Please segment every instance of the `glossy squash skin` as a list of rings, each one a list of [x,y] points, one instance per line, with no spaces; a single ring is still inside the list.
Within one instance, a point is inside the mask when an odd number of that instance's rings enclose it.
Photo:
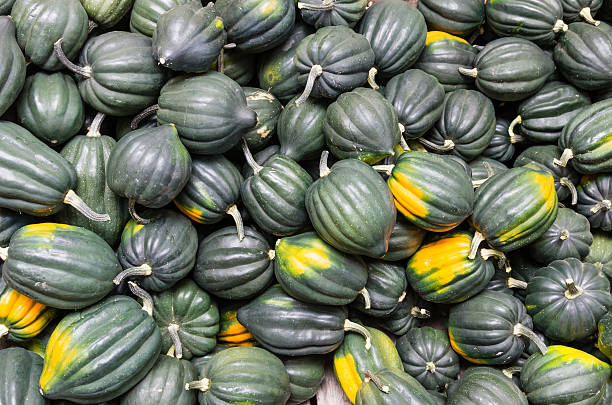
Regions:
[[[294,2],[290,0],[249,0],[245,1],[231,0],[220,0],[215,3],[215,7],[224,24],[228,43],[236,43],[238,49],[247,53],[260,53],[273,48],[283,42],[289,35],[294,25],[295,19],[295,9]]]
[[[318,158],[325,147],[325,136],[323,131],[324,121],[326,116],[327,104],[324,100],[310,98],[298,106],[295,103],[297,98],[293,98],[284,108],[281,112],[278,118],[277,129],[277,133],[280,146],[280,154],[287,156],[298,162],[305,160]]]
[[[529,313],[533,318],[535,326],[551,339],[560,342],[570,342],[584,338],[592,334],[596,331],[598,321],[612,306],[612,297],[608,294],[610,284],[606,276],[591,263],[583,263],[574,258],[554,261],[544,268],[538,270],[528,284],[525,303]]]
[[[547,172],[528,165],[527,167],[513,168],[495,175],[488,180],[478,188],[475,194],[474,206],[471,221],[476,230],[481,233],[493,248],[506,252],[518,249],[531,243],[544,233],[556,218],[558,206],[558,200],[554,185],[554,178]]]
[[[370,164],[374,164],[388,156],[392,155],[394,145],[398,144],[401,134],[398,124],[398,117],[392,104],[379,92],[372,89],[362,88],[357,88],[341,95],[327,109],[322,129],[330,152],[339,159],[355,158]]]
[[[33,0],[16,0],[10,13],[16,25],[16,35],[17,41],[29,61],[48,71],[58,71],[64,67],[55,54],[54,49],[54,43],[62,37],[62,48],[67,57],[72,60],[76,57],[87,38],[88,32],[88,15],[78,0],[53,0],[41,2]]]
[[[47,405],[51,403],[48,399],[44,398],[38,391],[38,381],[42,372],[43,364],[42,358],[33,352],[17,347],[6,348],[0,351],[0,361],[3,365],[0,375],[0,382],[3,388],[0,392],[0,403],[8,405]]]
[[[129,26],[131,32],[140,33],[150,37],[153,35],[158,20],[165,12],[178,5],[190,2],[192,0],[135,0],[131,13]]]
[[[235,227],[231,226],[221,229],[209,235],[201,241],[198,249],[196,266],[193,272],[192,277],[201,288],[214,295],[223,298],[233,300],[250,298],[262,292],[274,277],[273,262],[274,255],[264,235],[251,227],[244,227],[245,238],[240,242]]]
[[[470,169],[472,181],[477,182],[483,182],[487,180],[492,177],[488,169],[490,168],[493,175],[505,171],[509,169],[505,164],[491,158],[483,156],[481,156],[469,162],[468,168]]]
[[[287,357],[282,360],[290,380],[290,387],[291,395],[286,405],[298,405],[314,397],[324,377],[325,365],[325,357],[312,355],[311,356],[291,357]]]
[[[400,370],[385,368],[372,373],[377,379],[388,388],[388,392],[382,391],[370,378],[366,378],[363,384],[358,389],[355,402],[356,405],[389,405],[400,404],[407,400],[409,404],[420,405],[434,405],[438,404],[432,394],[428,392],[413,378]]]
[[[606,392],[606,382],[610,374],[610,366],[589,354],[573,348],[557,345],[549,346],[546,355],[536,353],[529,357],[521,372],[521,384],[530,404],[537,405],[547,405],[551,403],[569,405],[582,403],[587,404],[601,404]]]
[[[247,54],[235,48],[223,50],[223,74],[224,74],[242,86],[249,84],[256,74],[257,56],[252,54]]]
[[[462,67],[468,69],[472,69],[478,50],[463,39],[440,31],[429,31],[426,38],[426,45],[414,67],[436,77],[447,93],[462,88],[466,89],[474,87],[472,78],[463,75],[459,73],[458,68]]]
[[[481,250],[474,259],[469,259],[468,256],[473,235],[464,231],[457,231],[442,235],[439,239],[423,244],[409,260],[406,269],[406,276],[411,287],[425,300],[438,303],[456,303],[464,301],[480,292],[492,278],[495,271],[495,264],[491,261],[487,260],[488,256]]]
[[[135,0],[80,0],[90,19],[96,22],[102,29],[107,29],[116,25],[130,10]]]
[[[447,391],[448,400],[447,405],[494,405],[498,404],[517,405],[528,405],[527,399],[521,390],[505,375],[499,370],[489,367],[472,367],[462,374],[462,378],[458,381],[451,384]]]
[[[509,136],[508,129],[511,122],[504,118],[498,117],[496,119],[495,130],[490,142],[486,149],[482,152],[482,156],[497,160],[502,163],[511,160],[514,156],[516,149]]]
[[[82,48],[79,61],[79,65],[88,70],[89,74],[85,76],[79,75],[78,80],[79,91],[84,101],[99,111],[108,115],[121,116],[134,115],[155,102],[160,90],[166,79],[165,73],[152,56],[152,44],[151,39],[141,34],[113,31],[89,39]],[[111,0],[86,0],[90,1],[104,1],[111,2]]]
[[[358,295],[365,286],[368,279],[368,271],[364,262],[359,256],[353,256],[339,251],[326,243],[314,232],[307,232],[295,236],[279,239],[275,248],[274,270],[276,278],[285,292],[303,302],[322,305],[346,305],[355,300]]]
[[[456,227],[471,214],[474,195],[472,183],[466,172],[455,162],[447,158],[430,153],[414,151],[401,154],[395,164],[387,183],[394,197],[396,207],[408,220],[417,226],[430,231],[439,232],[447,231]],[[452,197],[444,197],[445,193],[452,193]]]
[[[595,16],[596,12],[603,6],[603,0],[561,0],[563,7],[563,12],[564,20],[569,23],[572,22],[579,22],[587,19],[583,16],[587,7],[591,16]]]
[[[335,1],[329,5],[320,0],[305,0],[298,5],[303,21],[317,29],[326,26],[333,26],[344,25],[350,27],[354,27],[357,22],[362,18],[367,7],[367,1],[363,0],[339,0]],[[316,8],[324,6],[322,9]]]
[[[119,295],[107,298],[84,310],[67,315],[58,325],[51,336],[46,349],[43,372],[40,378],[40,388],[43,395],[51,399],[64,399],[86,403],[96,403],[110,400],[126,392],[140,381],[154,365],[159,356],[161,341],[160,332],[152,318],[134,299]],[[97,356],[93,357],[85,355],[95,350]]]
[[[247,107],[246,98],[243,90],[236,82],[221,73],[211,71],[206,74],[188,77],[179,77],[168,82],[162,89],[158,100],[159,108],[157,113],[158,123],[163,124],[171,123],[175,125],[183,143],[193,154],[215,154],[227,152],[238,143],[243,131],[255,126],[257,118],[256,113]]]
[[[592,234],[593,238],[593,241],[590,247],[588,255],[584,259],[584,261],[595,265],[599,269],[605,273],[609,278],[612,277],[612,251],[610,248],[612,245],[612,237],[609,233],[597,230],[593,230]]]
[[[458,0],[449,1],[437,0],[427,0],[418,2],[418,9],[424,16],[429,28],[433,30],[438,30],[461,36],[465,36],[478,28],[484,23],[485,17],[485,9],[484,4],[477,0],[462,1]]]
[[[86,229],[69,225],[50,223],[27,225],[14,234],[9,245],[10,254],[4,264],[2,275],[7,285],[21,293],[45,305],[63,309],[79,309],[97,302],[109,293],[114,287],[112,280],[119,272],[121,268],[113,250],[101,237]]]
[[[420,246],[427,232],[424,230],[401,218],[398,218],[395,224],[389,240],[389,247],[382,259],[388,261],[397,261],[406,259],[413,255]]]
[[[144,378],[122,397],[119,403],[121,405],[162,404],[164,403],[176,405],[196,405],[196,393],[185,389],[185,384],[197,379],[198,373],[196,369],[189,361],[179,359],[165,355],[161,355],[153,367]]]
[[[225,345],[229,347],[238,346],[256,346],[257,344],[253,336],[243,325],[239,323],[236,317],[238,309],[243,305],[235,303],[220,308],[220,316],[219,331],[217,335],[217,347],[220,345]]]
[[[333,365],[335,375],[344,392],[351,402],[355,404],[355,398],[358,389],[364,380],[365,371],[376,372],[382,369],[394,369],[400,371],[404,371],[401,359],[391,339],[383,332],[377,329],[370,327],[366,327],[372,338],[371,342],[372,346],[366,350],[365,340],[361,335],[355,334],[348,334],[345,338],[341,346],[334,352]]]
[[[608,231],[612,230],[612,215],[610,203],[609,203],[612,198],[612,175],[601,174],[603,175],[589,175],[583,176],[578,187],[578,203],[575,209],[587,218],[590,223],[592,228],[598,228],[604,231]]]
[[[384,255],[388,248],[388,243],[396,218],[396,211],[390,190],[378,173],[365,163],[355,159],[345,159],[334,164],[328,173],[313,183],[306,192],[306,207],[313,226],[322,239],[336,248],[347,253],[364,255],[369,257],[378,258]]]
[[[392,77],[405,71],[416,62],[425,46],[427,27],[422,14],[415,9],[412,5],[400,0],[385,0],[379,4],[375,3],[369,7],[361,20],[357,31],[368,39],[375,54],[375,66],[379,74],[383,77]]]
[[[380,319],[380,327],[398,336],[405,334],[411,329],[420,326],[422,319],[426,319],[430,317],[427,309],[422,307],[426,302],[421,299],[412,289],[407,289],[405,298],[397,306],[392,313],[383,318]]]
[[[368,293],[370,302],[370,308],[366,308],[365,304],[365,300],[362,294],[358,295],[356,300],[353,302],[353,306],[364,314],[376,317],[384,317],[394,311],[397,307],[406,297],[407,283],[404,269],[401,265],[380,260],[367,260],[367,281],[365,287]]]
[[[0,247],[4,247],[8,246],[12,235],[20,228],[31,223],[35,222],[35,218],[27,215],[21,214],[11,210],[3,208],[0,208]]]
[[[245,94],[248,107],[257,113],[257,124],[252,128],[244,132],[243,136],[246,140],[249,147],[256,150],[259,150],[268,145],[276,135],[279,116],[283,108],[282,104],[269,92],[258,88],[250,87],[243,87]]]
[[[24,56],[15,38],[15,25],[12,19],[8,16],[0,16],[0,53],[3,57],[0,66],[0,116],[2,116],[17,99],[25,83],[26,77],[26,64]]]
[[[219,332],[219,313],[217,305],[206,292],[201,289],[196,283],[189,278],[185,278],[170,289],[157,294],[153,294],[153,318],[160,329],[162,341],[161,353],[167,353],[174,343],[169,333],[169,328],[174,328],[182,345],[182,358],[189,359],[195,356],[203,356],[212,350],[216,343],[215,335]],[[175,356],[178,357],[177,350],[175,344]]]

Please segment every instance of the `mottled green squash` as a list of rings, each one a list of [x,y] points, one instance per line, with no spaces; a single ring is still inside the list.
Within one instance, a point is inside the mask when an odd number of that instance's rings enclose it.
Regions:
[[[357,405],[393,405],[407,402],[412,405],[435,405],[438,403],[432,394],[428,393],[417,381],[408,374],[396,369],[386,368],[373,372],[368,372],[357,392],[355,403]]]
[[[590,247],[588,255],[584,259],[584,261],[593,264],[607,275],[609,278],[612,277],[612,236],[607,232],[595,230],[592,233],[593,241]]]
[[[367,0],[336,0],[331,2],[322,0],[305,0],[296,3],[304,22],[318,29],[325,26],[335,26],[342,25],[350,27],[354,27],[357,22],[362,18],[367,7]]]
[[[98,24],[102,28],[107,29],[116,25],[130,10],[135,0],[80,0],[90,18]]]
[[[309,355],[311,356],[289,357],[282,359],[286,370],[290,380],[290,387],[291,395],[286,405],[298,405],[314,397],[324,377],[326,358],[323,356]]]
[[[252,87],[243,87],[246,98],[247,106],[257,114],[257,124],[252,128],[243,133],[243,137],[247,142],[249,147],[255,150],[259,150],[268,145],[275,136],[277,131],[277,124],[280,115],[283,109],[282,105],[276,97],[269,92],[264,90]]]
[[[8,16],[0,16],[0,54],[2,57],[0,60],[0,116],[2,116],[17,99],[25,83],[26,77],[26,64],[24,56],[15,38],[15,25],[12,19]]]
[[[309,159],[315,159],[319,157],[325,146],[325,137],[323,129],[327,108],[327,103],[323,100],[311,98],[308,99],[298,106],[295,102],[297,97],[291,100],[282,110],[278,119],[277,129],[277,133],[280,146],[280,154],[287,156],[298,162]]]
[[[49,405],[51,402],[40,394],[38,388],[38,381],[42,372],[43,364],[43,359],[33,352],[17,347],[12,347],[0,350],[0,363],[4,364],[0,372],[0,383],[3,388],[0,392],[0,403],[8,405]]]
[[[186,3],[193,0],[135,0],[131,13],[129,26],[131,32],[141,33],[150,37],[153,35],[158,20],[165,12],[178,5]]]
[[[509,405],[528,405],[527,399],[521,390],[513,383],[512,379],[507,377],[502,371],[489,367],[472,367],[462,374],[462,378],[458,381],[451,384],[448,389],[447,394],[448,398],[447,405],[496,405],[500,404]]]

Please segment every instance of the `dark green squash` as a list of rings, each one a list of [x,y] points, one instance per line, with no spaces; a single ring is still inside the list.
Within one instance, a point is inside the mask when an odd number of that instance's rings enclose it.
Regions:
[[[447,95],[445,99],[441,116],[433,128],[425,138],[420,139],[424,146],[438,152],[446,152],[450,151],[468,162],[482,154],[490,143],[495,132],[496,124],[495,110],[491,100],[478,91],[459,89]]]
[[[117,256],[124,270],[113,280],[118,286],[124,278],[139,276],[139,285],[149,291],[159,292],[170,288],[189,273],[195,265],[198,241],[196,229],[186,217],[170,210],[148,211],[145,216],[150,218],[147,224],[139,224],[133,219],[128,222],[121,236],[121,242],[118,247]]]
[[[11,16],[15,23],[17,41],[29,61],[48,71],[58,71],[64,67],[55,54],[53,44],[61,38],[63,51],[68,59],[72,60],[76,57],[87,38],[88,32],[88,15],[78,0],[48,0],[43,2],[35,0],[16,0],[11,11]]]
[[[380,327],[398,336],[403,335],[413,328],[420,326],[422,320],[430,318],[431,314],[429,310],[423,307],[423,304],[427,304],[411,289],[407,289],[405,298],[398,305],[393,312],[385,317],[380,319]]]
[[[261,89],[252,87],[243,87],[246,98],[247,106],[257,114],[257,124],[252,128],[243,133],[243,137],[247,142],[249,147],[256,150],[259,150],[268,145],[277,133],[277,123],[283,107],[281,103],[271,93]]]
[[[40,378],[40,392],[49,399],[64,399],[86,403],[96,403],[106,401],[117,397],[128,391],[144,377],[154,365],[159,357],[161,341],[160,332],[152,318],[134,299],[119,295],[107,298],[79,312],[72,313],[63,318],[52,334],[46,349],[43,372]]]
[[[468,0],[470,1],[454,0],[449,1],[441,0],[420,0],[417,5],[418,9],[424,16],[430,30],[438,30],[450,33],[455,35],[464,36],[479,28],[484,23],[485,17],[485,8],[484,3],[478,0]]]
[[[304,22],[318,29],[325,26],[337,26],[342,25],[352,27],[362,18],[367,7],[367,0],[336,0],[331,2],[322,0],[305,0],[296,3]]]
[[[589,221],[582,215],[568,208],[559,208],[557,217],[550,227],[535,241],[529,245],[529,250],[532,258],[545,265],[555,260],[560,260],[572,257],[581,260],[589,253],[589,248],[593,240],[593,236],[590,231]]]
[[[31,223],[35,222],[35,218],[24,214],[20,214],[14,211],[0,207],[0,247],[5,247],[9,245],[9,242],[13,234],[22,227]]]
[[[587,218],[592,228],[598,228],[604,231],[612,231],[612,175],[606,174],[592,176],[583,176],[577,189],[578,193],[578,203],[575,209]]]
[[[196,369],[189,361],[179,359],[165,355],[161,355],[155,364],[143,379],[122,397],[119,405],[161,404],[165,403],[175,405],[196,405],[196,397],[195,392],[184,389],[186,384],[197,379],[198,373]]]
[[[309,159],[315,159],[319,157],[325,146],[325,136],[323,132],[323,127],[327,109],[327,103],[323,100],[311,98],[308,99],[298,106],[295,104],[297,97],[291,100],[282,110],[278,119],[277,130],[280,147],[280,154],[287,156],[298,162]]]
[[[291,395],[286,405],[298,405],[314,397],[324,377],[326,358],[323,356],[310,355],[312,356],[290,357],[284,358],[283,362],[288,375],[289,375]]]
[[[365,314],[376,317],[384,317],[393,312],[402,301],[406,298],[407,282],[403,267],[397,264],[387,262],[380,260],[369,260],[367,263],[367,281],[364,288],[367,292],[369,300],[369,307],[365,300],[364,295],[359,295],[352,305]]]
[[[559,342],[570,342],[587,337],[596,331],[598,321],[612,306],[612,298],[609,293],[610,284],[606,276],[592,264],[580,262],[577,258],[570,258],[563,260],[557,260],[538,270],[528,284],[525,303],[529,313],[533,318],[535,326],[549,338]]]
[[[0,55],[2,55],[0,66],[0,116],[2,116],[17,99],[25,83],[26,77],[26,64],[24,56],[15,38],[15,25],[12,19],[8,16],[0,16]]]
[[[107,29],[116,25],[130,10],[135,0],[80,0],[89,17],[103,29]]]
[[[256,55],[251,54],[247,54],[235,48],[231,48],[229,49],[224,49],[222,53],[223,69],[217,66],[218,70],[242,86],[249,84],[256,74],[256,66],[257,59]]]
[[[561,0],[563,8],[563,14],[565,22],[574,22],[583,21],[583,20],[596,26],[599,25],[599,21],[595,21],[593,17],[602,6],[603,4],[603,0]]]
[[[9,253],[3,267],[2,276],[8,285],[19,292],[43,304],[57,308],[68,309],[79,309],[99,301],[113,289],[112,279],[122,270],[111,247],[100,237],[87,229],[63,224],[43,223],[25,226],[14,234],[9,245]]]
[[[336,163],[329,169],[326,164],[327,156],[325,151],[320,166],[320,178],[311,185],[306,194],[306,207],[313,227],[324,240],[336,248],[347,253],[364,255],[370,257],[379,258],[387,252],[389,239],[396,219],[396,211],[391,192],[380,175],[367,164],[355,159],[345,159]]]
[[[508,256],[508,261],[511,268],[510,277],[521,282],[528,283],[535,275],[537,271],[541,268],[540,264],[534,261],[526,251],[526,248],[511,252]],[[515,288],[513,290],[515,296],[524,302],[526,295],[526,288]]]
[[[42,358],[33,352],[17,347],[6,348],[0,351],[0,363],[4,364],[0,372],[0,383],[3,388],[0,392],[0,403],[8,405],[47,405],[51,402],[39,393],[38,386],[38,381],[42,372],[43,364]]]
[[[369,332],[362,326],[348,320],[346,308],[341,307],[310,304],[294,299],[283,291],[279,284],[271,287],[248,304],[238,309],[237,320],[248,329],[262,347],[278,355],[298,356],[313,354],[326,354],[338,348],[344,339],[345,331],[355,331],[367,337],[366,346],[370,340]]]
[[[545,83],[548,77],[555,69],[555,65],[552,59],[536,45],[532,42],[521,38],[510,37],[497,39],[488,43],[475,59],[474,64],[474,69],[459,68],[460,73],[476,79],[476,87],[487,96],[493,99],[503,101],[518,101],[526,98],[536,93]]]
[[[491,141],[487,147],[482,153],[482,156],[497,160],[500,162],[507,162],[513,158],[516,150],[515,143],[516,139],[509,136],[508,130],[510,122],[504,118],[497,117],[495,126],[495,130]]]
[[[438,403],[431,393],[429,393],[413,378],[409,375],[396,369],[385,368],[374,372],[366,371],[364,380],[357,392],[355,403],[357,405],[392,405],[404,403],[408,403],[414,405],[435,405]]]
[[[135,0],[131,13],[129,25],[130,31],[143,34],[150,37],[153,35],[158,20],[165,12],[178,5],[187,3],[193,0]]]
[[[159,108],[156,115],[160,124],[175,124],[182,141],[190,152],[197,154],[212,154],[225,153],[237,144],[244,131],[256,125],[257,116],[255,112],[248,108],[244,92],[238,84],[228,77],[218,72],[210,71],[205,74],[188,77],[179,77],[169,81],[162,89],[158,100]]]
[[[274,276],[273,267],[274,251],[270,247],[265,237],[253,228],[245,227],[245,238],[241,240],[237,237],[235,227],[227,227],[214,232],[203,239],[199,245],[196,264],[192,277],[201,288],[216,296],[232,300],[249,298],[259,294],[267,287]]]
[[[593,241],[590,247],[588,255],[584,259],[585,262],[592,263],[600,270],[604,272],[609,278],[612,277],[612,235],[606,232],[595,230],[592,233]]]
[[[346,305],[354,301],[359,294],[367,295],[366,308],[370,305],[368,291],[364,291],[368,277],[368,270],[362,259],[358,256],[353,256],[339,251],[326,243],[314,232],[307,232],[295,236],[282,238],[277,241],[275,251],[274,271],[277,280],[285,292],[303,302],[322,305]]]
[[[283,42],[289,35],[294,25],[295,19],[295,3],[291,0],[216,0],[215,7],[224,24],[227,34],[227,43],[235,43],[238,50],[248,53],[260,53],[273,48]]]
[[[127,117],[119,117],[116,119],[115,132],[115,139],[119,140],[132,131],[131,124],[135,116],[129,116]],[[138,122],[137,129],[157,127],[157,118],[155,113],[145,119]]]
[[[596,345],[599,350],[603,353],[610,359],[612,356],[612,313],[608,312],[599,319],[598,326],[598,340]]]
[[[264,165],[274,156],[279,154],[280,148],[278,145],[271,145],[258,152],[253,155],[253,159],[260,165]],[[246,162],[243,165],[241,172],[243,177],[247,178],[253,176],[254,172],[252,167]]]
[[[382,258],[383,260],[390,261],[397,261],[407,259],[415,253],[421,244],[427,232],[424,230],[401,218],[398,218],[395,224],[389,240],[388,250]]]
[[[469,166],[471,173],[472,182],[475,187],[479,187],[481,185],[495,174],[508,170],[508,168],[505,164],[491,158],[483,156],[481,156],[469,162]]]
[[[10,13],[12,6],[15,1],[16,0],[0,0],[0,15],[10,15]]]
[[[153,56],[161,65],[173,70],[189,72],[199,72],[206,71],[219,55],[225,43],[226,37],[222,20],[217,15],[213,3],[202,8],[202,2],[198,0],[176,6],[160,16],[152,36]]]
[[[174,357],[190,359],[194,356],[203,356],[212,350],[216,343],[215,335],[219,332],[219,312],[216,304],[205,291],[189,278],[185,278],[170,289],[153,295],[153,317],[161,332],[162,343],[161,352],[166,353],[174,346]]]
[[[374,164],[386,157],[394,154],[393,147],[398,144],[401,136],[397,114],[392,104],[379,92],[372,89],[362,88],[358,88],[342,94],[327,109],[323,125],[323,131],[329,151],[339,159],[355,158],[370,164]]]
[[[513,383],[512,379],[507,377],[502,371],[489,367],[472,367],[462,374],[462,378],[458,381],[451,384],[447,391],[448,398],[447,405],[528,405],[527,399],[522,391]]]

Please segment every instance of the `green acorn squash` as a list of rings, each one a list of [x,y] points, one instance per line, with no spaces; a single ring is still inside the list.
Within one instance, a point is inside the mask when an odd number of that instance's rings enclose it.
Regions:
[[[89,17],[103,29],[107,29],[116,25],[130,10],[135,0],[80,0]]]
[[[8,246],[12,235],[20,228],[31,223],[35,222],[35,218],[27,215],[21,214],[11,210],[3,208],[0,208],[0,247],[4,247]]]
[[[150,37],[153,35],[157,22],[162,15],[173,7],[190,2],[191,0],[135,0],[131,13],[129,25],[130,31],[143,34]]]
[[[424,230],[401,218],[398,218],[395,224],[389,240],[389,247],[382,259],[388,261],[397,261],[406,259],[413,255],[420,246],[427,232]]]
[[[443,0],[420,0],[417,5],[418,9],[424,16],[428,26],[432,30],[438,30],[450,33],[455,35],[464,36],[479,28],[484,23],[485,17],[485,8],[484,3],[478,0],[470,0],[466,1],[458,0],[447,1]]]
[[[417,405],[435,405],[438,403],[431,393],[429,393],[413,378],[409,375],[396,369],[385,368],[374,372],[366,371],[364,380],[357,392],[355,403],[357,405],[392,405],[406,403]]]
[[[17,347],[6,348],[0,351],[0,361],[3,365],[0,374],[0,383],[3,388],[0,392],[0,403],[8,405],[47,405],[51,403],[48,399],[44,398],[38,391],[38,381],[42,372],[43,364],[42,358],[33,352]]]
[[[26,77],[26,64],[24,56],[15,38],[15,25],[10,16],[0,16],[0,55],[2,55],[0,66],[0,116],[2,116],[17,99],[25,83]]]
[[[612,202],[612,175],[601,174],[594,176],[583,176],[577,189],[578,193],[578,203],[575,210],[586,217],[593,228],[599,228],[604,231],[608,231],[612,230]]]
[[[0,0],[0,15],[10,15],[10,13],[12,6],[15,1],[16,0]]]
[[[387,262],[380,260],[370,260],[366,262],[367,266],[367,281],[364,288],[367,292],[369,303],[365,298],[365,294],[359,295],[353,303],[353,307],[368,315],[376,317],[384,317],[392,313],[401,302],[406,298],[407,282],[403,267],[397,264]]]
[[[505,164],[491,158],[483,156],[481,156],[469,162],[468,166],[470,169],[473,186],[477,188],[494,175],[502,172],[508,170],[508,168]],[[449,155],[450,158],[455,155]]]
[[[222,53],[223,68],[217,67],[218,70],[242,86],[249,84],[256,74],[256,64],[257,60],[256,55],[247,54],[235,48],[231,48],[227,49],[224,49]]]
[[[325,136],[323,131],[324,121],[326,117],[327,103],[323,100],[311,98],[308,99],[298,106],[295,102],[297,98],[293,98],[282,110],[278,119],[277,131],[281,154],[289,157],[297,162],[304,160],[318,158],[325,146]]]
[[[423,307],[424,301],[411,289],[407,289],[406,296],[397,306],[392,313],[383,318],[380,318],[380,327],[396,335],[403,335],[413,328],[420,326],[422,320],[430,318],[431,314],[429,310]]]
[[[276,134],[277,130],[277,125],[283,106],[276,97],[269,92],[258,88],[250,87],[243,87],[246,96],[247,106],[257,114],[257,124],[252,128],[243,133],[243,138],[245,138],[250,148],[259,150],[269,144]]]
[[[290,387],[291,395],[286,405],[299,405],[315,396],[324,377],[325,366],[326,360],[324,356],[320,356],[310,355],[312,356],[290,357],[282,359],[286,370],[290,380]]]
[[[568,22],[577,22],[583,20],[596,26],[598,26],[600,23],[592,18],[602,6],[604,0],[561,0],[563,10],[564,20]]]
[[[592,233],[593,241],[590,246],[588,255],[584,259],[585,262],[592,263],[600,270],[604,272],[609,278],[612,277],[612,248],[611,250],[612,236],[607,232],[595,230]]]
[[[362,18],[367,7],[367,0],[336,0],[332,1],[318,0],[305,0],[296,3],[304,22],[318,29],[325,26],[337,26],[342,25],[352,27]]]
[[[458,381],[451,384],[448,389],[447,394],[448,398],[447,405],[496,405],[500,404],[509,405],[528,405],[527,399],[521,390],[513,383],[512,379],[507,377],[502,371],[489,367],[472,367],[462,374],[462,378]]]
[[[498,117],[496,119],[495,130],[492,138],[486,149],[482,152],[482,156],[497,160],[500,162],[507,162],[513,158],[516,150],[515,144],[512,142],[516,139],[509,136],[508,130],[510,122],[504,118]]]
[[[599,350],[603,353],[610,359],[612,356],[612,313],[608,312],[603,316],[600,319],[598,323],[598,340],[596,345]]]

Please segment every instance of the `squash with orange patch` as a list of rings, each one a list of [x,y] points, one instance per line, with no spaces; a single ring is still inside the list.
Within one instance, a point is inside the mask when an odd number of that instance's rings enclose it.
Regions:
[[[234,303],[220,309],[220,327],[217,336],[217,346],[224,345],[232,347],[237,346],[256,346],[257,343],[252,334],[238,321],[236,316],[238,310],[242,305]]]

